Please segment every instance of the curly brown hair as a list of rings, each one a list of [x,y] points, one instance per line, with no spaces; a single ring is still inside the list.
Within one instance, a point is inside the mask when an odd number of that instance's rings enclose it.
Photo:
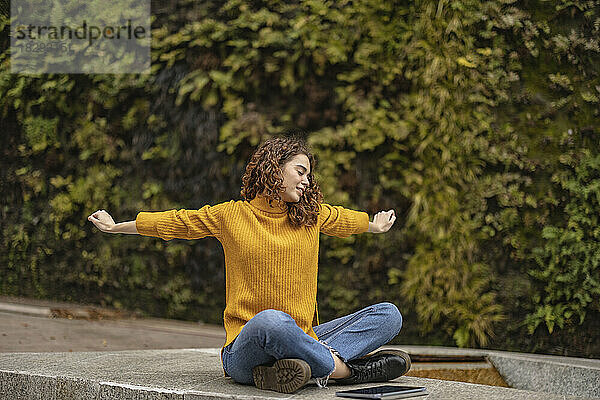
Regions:
[[[280,194],[284,192],[283,183],[283,175],[282,168],[285,163],[298,154],[305,154],[309,160],[311,167],[308,175],[309,185],[303,193],[298,202],[285,202],[289,219],[294,226],[311,226],[316,223],[321,204],[323,200],[323,196],[313,174],[315,164],[315,160],[304,140],[296,136],[269,138],[255,151],[246,167],[242,180],[241,196],[244,200],[249,201],[256,197],[258,193],[264,193],[270,204],[274,199],[283,202]]]

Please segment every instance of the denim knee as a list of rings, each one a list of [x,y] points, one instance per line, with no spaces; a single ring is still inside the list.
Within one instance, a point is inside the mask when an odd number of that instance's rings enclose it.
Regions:
[[[252,322],[257,325],[262,326],[266,326],[271,327],[278,324],[290,322],[293,318],[288,314],[282,311],[274,309],[266,309],[256,314],[249,322]]]
[[[402,327],[403,319],[401,314],[397,307],[393,303],[387,302],[383,302],[376,305],[378,310],[385,315],[384,319],[386,328],[388,328],[390,336],[389,340],[393,339],[394,337],[398,335]]]
[[[264,342],[269,334],[280,338],[285,335],[288,327],[290,323],[296,323],[288,313],[273,309],[267,309],[256,314],[246,325],[258,334],[258,336]]]

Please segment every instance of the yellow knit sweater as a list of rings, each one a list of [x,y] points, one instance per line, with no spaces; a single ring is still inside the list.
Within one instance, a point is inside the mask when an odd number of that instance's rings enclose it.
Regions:
[[[169,240],[174,238],[189,239],[198,239],[208,236],[214,236],[221,242],[225,256],[226,282],[226,307],[224,311],[224,325],[226,333],[226,346],[233,341],[247,322],[260,311],[267,309],[276,309],[287,313],[292,316],[300,328],[312,337],[318,339],[312,328],[319,323],[316,304],[319,238],[319,232],[332,236],[343,237],[368,231],[369,219],[367,213],[321,203],[317,224],[310,227],[295,227],[290,223],[285,210],[274,205],[270,206],[265,198],[257,196],[249,202],[241,200],[225,202],[212,206],[206,205],[198,210],[173,210],[161,212],[140,212],[136,218],[136,227],[140,234]]]

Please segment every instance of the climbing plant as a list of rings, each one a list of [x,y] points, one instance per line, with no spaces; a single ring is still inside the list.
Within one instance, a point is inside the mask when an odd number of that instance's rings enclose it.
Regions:
[[[97,209],[107,209],[118,221],[134,219],[137,212],[196,207],[239,198],[240,178],[251,153],[266,137],[300,131],[318,157],[315,171],[326,201],[370,213],[394,208],[399,219],[388,234],[321,239],[318,306],[323,321],[378,301],[394,301],[406,316],[399,342],[453,344],[598,357],[599,271],[597,259],[599,74],[600,1],[434,1],[392,2],[380,1],[222,2],[170,1],[153,6],[151,75],[11,75],[8,35],[0,36],[0,120],[4,142],[0,172],[3,201],[0,211],[0,293],[90,302],[137,310],[150,315],[220,322],[224,306],[222,249],[216,240],[182,241],[99,234],[84,218]],[[0,30],[9,33],[8,18],[0,15]]]

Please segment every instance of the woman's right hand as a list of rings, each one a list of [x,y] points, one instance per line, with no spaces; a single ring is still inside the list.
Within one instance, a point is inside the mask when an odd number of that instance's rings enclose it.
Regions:
[[[99,210],[88,216],[88,220],[92,222],[97,228],[103,232],[110,233],[114,233],[115,222],[109,213],[104,210]]]

